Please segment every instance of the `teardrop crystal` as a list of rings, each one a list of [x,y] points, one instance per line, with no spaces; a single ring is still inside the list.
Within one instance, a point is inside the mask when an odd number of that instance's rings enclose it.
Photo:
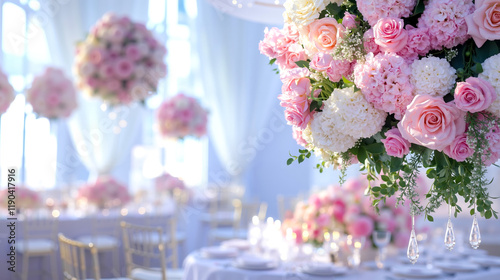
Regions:
[[[407,252],[407,256],[409,260],[412,264],[415,264],[417,261],[419,257],[419,251],[418,247],[417,240],[414,229],[412,229],[408,246]]]
[[[444,240],[445,246],[449,251],[453,250],[455,243],[456,243],[455,236],[451,219],[448,219],[446,233],[445,231],[445,236]]]
[[[474,215],[473,223],[470,234],[469,241],[470,244],[473,249],[477,249],[479,246],[481,242],[481,237],[479,228],[477,220],[477,217]]]

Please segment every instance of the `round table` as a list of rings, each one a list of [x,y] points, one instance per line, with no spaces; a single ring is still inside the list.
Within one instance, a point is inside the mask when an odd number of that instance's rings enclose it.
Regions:
[[[237,268],[233,266],[233,259],[210,259],[202,257],[198,251],[188,255],[184,262],[184,279],[187,280],[323,280],[328,279],[389,280],[402,280],[408,278],[393,276],[392,272],[381,270],[366,270],[362,269],[356,270],[349,270],[346,274],[339,276],[331,276],[327,277],[321,276],[314,276],[302,273],[297,270],[298,264],[288,263],[282,264],[275,269],[265,270],[249,270]],[[479,279],[496,280],[500,279],[500,267],[493,267],[488,269],[470,273],[457,273],[453,276],[445,276],[431,279],[438,279],[442,280],[447,279],[468,280]]]

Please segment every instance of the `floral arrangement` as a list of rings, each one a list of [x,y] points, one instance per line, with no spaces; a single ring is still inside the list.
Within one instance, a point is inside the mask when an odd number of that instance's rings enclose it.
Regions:
[[[122,206],[126,204],[131,200],[131,196],[128,191],[127,187],[117,181],[113,178],[108,176],[102,176],[97,179],[95,183],[86,185],[80,188],[78,191],[77,199],[83,199],[87,201],[87,203],[95,205],[96,207],[100,209],[118,207]]]
[[[433,221],[431,213],[444,202],[454,208],[456,214],[463,210],[457,203],[460,195],[469,205],[471,215],[479,213],[487,218],[498,215],[491,207],[492,202],[486,187],[490,182],[485,179],[486,167],[500,158],[500,53],[500,0],[412,0],[287,0],[284,4],[284,28],[266,29],[264,38],[259,45],[260,52],[270,58],[270,64],[276,64],[283,86],[280,98],[288,125],[293,126],[293,136],[304,149],[287,161],[288,165],[296,160],[300,163],[314,153],[323,160],[317,166],[320,171],[330,166],[343,170],[340,181],[344,181],[346,166],[359,162],[372,183],[381,174],[382,182],[368,185],[367,190],[376,206],[386,205],[388,197],[398,195],[398,203],[409,200],[412,215],[425,213],[428,220]],[[416,191],[416,179],[420,167],[427,167],[427,177],[433,180],[433,184],[426,196],[427,204],[423,204]]]
[[[160,193],[165,192],[170,193],[174,191],[176,189],[184,190],[186,187],[183,181],[178,178],[171,175],[167,173],[165,173],[160,176],[155,178],[155,190]]]
[[[40,116],[52,119],[69,117],[72,112],[77,106],[77,100],[76,93],[72,81],[66,78],[62,70],[50,67],[49,66],[42,75],[35,77],[30,88],[27,91],[27,100],[32,106],[35,113]]]
[[[365,237],[369,239],[374,230],[386,230],[392,233],[393,241],[399,247],[407,246],[407,239],[411,229],[412,222],[409,215],[410,209],[408,205],[396,207],[396,198],[392,197],[387,199],[384,205],[380,205],[380,211],[378,215],[372,206],[370,198],[364,195],[364,191],[368,185],[367,177],[362,176],[349,179],[342,185],[332,185],[322,191],[312,194],[306,203],[300,202],[296,205],[293,217],[284,221],[283,228],[291,228],[300,241],[306,241],[320,246],[324,241],[324,233],[336,231],[357,237]],[[418,191],[421,193],[427,189],[422,177],[419,177],[419,184]]]
[[[8,108],[15,98],[15,93],[13,87],[11,86],[5,73],[0,69],[0,115],[6,112]]]
[[[16,186],[14,191],[15,197],[15,208],[20,210],[27,209],[34,209],[40,207],[42,202],[39,193],[25,186]],[[2,207],[7,208],[8,204],[8,197],[13,191],[8,189],[4,189],[0,191],[0,195]]]
[[[205,135],[207,130],[207,112],[195,98],[187,96],[181,93],[180,93],[162,103],[157,111],[157,118],[159,129],[161,136],[171,138],[182,138],[189,136],[201,137]]]
[[[166,76],[166,66],[164,59],[166,52],[166,48],[158,42],[144,24],[132,22],[127,16],[122,17],[109,13],[103,16],[91,29],[86,39],[78,45],[74,68],[77,78],[78,87],[89,95],[102,98],[106,102],[112,104],[128,104],[135,101],[143,101],[156,91],[158,80]]]

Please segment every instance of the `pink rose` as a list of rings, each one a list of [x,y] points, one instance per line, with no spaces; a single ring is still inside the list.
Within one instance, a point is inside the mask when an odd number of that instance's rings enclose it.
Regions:
[[[402,19],[392,18],[380,18],[377,22],[373,28],[374,32],[375,43],[380,46],[381,51],[390,52],[397,52],[401,50],[406,46],[408,38],[408,34],[404,27],[404,22]]]
[[[472,36],[477,46],[480,47],[484,44],[486,40],[496,40],[500,39],[500,0],[476,0],[475,5],[475,11],[471,14],[465,17],[468,29],[468,34]]]
[[[441,151],[453,141],[457,136],[465,132],[465,119],[464,112],[460,111],[453,103],[445,103],[441,97],[436,97],[425,95],[416,95],[412,102],[408,105],[406,113],[398,124],[398,128],[404,138],[413,143]]]
[[[342,25],[348,29],[351,29],[356,27],[357,25],[356,16],[353,15],[346,11],[342,20]]]
[[[323,52],[319,52],[315,53],[311,60],[310,65],[311,68],[318,71],[327,71],[330,67],[331,69],[331,63],[333,62],[333,58],[330,54]]]
[[[480,78],[470,77],[464,82],[458,82],[455,91],[455,104],[459,109],[473,113],[482,111],[488,108],[491,104],[497,98],[496,92],[492,85],[487,81]]]
[[[308,26],[309,32],[309,39],[319,51],[327,52],[331,52],[335,47],[337,43],[337,39],[341,36],[345,28],[340,24],[333,18],[326,17],[314,21]]]
[[[290,69],[298,67],[296,63],[295,62],[303,60],[307,60],[307,55],[306,57],[305,51],[300,44],[291,44],[286,52],[282,55],[277,58],[277,63],[281,69]]]
[[[348,233],[356,237],[368,237],[372,232],[374,228],[374,223],[372,219],[366,216],[359,216],[352,220],[353,221],[347,225],[347,229]]]
[[[459,162],[463,162],[464,161],[470,156],[474,153],[474,151],[467,143],[467,135],[465,134],[461,134],[454,139],[450,145],[444,148],[443,152],[451,158],[454,159]]]
[[[129,78],[134,71],[134,66],[132,62],[130,60],[126,59],[119,59],[115,62],[113,71],[116,76],[120,79],[125,79]]]
[[[401,158],[405,155],[409,153],[409,149],[411,145],[410,142],[402,137],[400,131],[394,127],[385,133],[386,138],[381,140],[382,144],[383,143],[388,155]]]

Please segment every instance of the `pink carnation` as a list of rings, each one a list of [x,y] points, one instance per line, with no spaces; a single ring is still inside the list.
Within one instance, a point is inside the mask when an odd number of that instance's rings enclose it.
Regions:
[[[463,162],[464,161],[470,156],[474,153],[474,151],[467,143],[467,136],[466,134],[462,134],[458,136],[451,142],[451,144],[443,149],[443,152],[451,158],[454,159],[459,162]]]
[[[391,156],[402,158],[408,153],[411,145],[409,141],[403,138],[400,132],[397,128],[392,128],[384,134],[386,138],[381,140],[382,144],[383,143],[388,155]]]
[[[342,78],[351,74],[352,70],[352,62],[345,60],[335,60],[330,54],[322,52],[317,52],[319,53],[315,53],[310,63],[310,67],[316,71],[325,72],[330,80],[333,82],[339,82]]]
[[[307,141],[304,140],[302,136],[302,130],[296,127],[297,126],[292,126],[293,132],[293,137],[297,142],[297,144],[302,146],[305,147],[308,145]]]
[[[411,70],[409,66],[402,57],[392,53],[380,53],[375,56],[370,52],[366,57],[365,63],[358,63],[354,69],[354,82],[358,88],[360,88],[367,101],[373,104],[375,108],[382,110],[390,114],[394,114],[396,119],[401,119],[405,112],[408,104],[410,104],[413,98],[413,86],[410,82],[410,78]]]
[[[408,17],[412,12],[416,2],[416,0],[395,0],[391,1],[383,0],[357,0],[356,3],[359,10],[362,14],[364,19],[373,27],[380,18],[384,18],[391,17],[397,18]]]
[[[419,28],[428,28],[431,41],[431,49],[439,50],[443,47],[448,48],[452,48],[467,41],[470,37],[467,33],[467,26],[465,18],[474,11],[474,6],[471,0],[462,0],[458,1],[454,0],[429,0],[422,15],[419,20],[418,25]]]

